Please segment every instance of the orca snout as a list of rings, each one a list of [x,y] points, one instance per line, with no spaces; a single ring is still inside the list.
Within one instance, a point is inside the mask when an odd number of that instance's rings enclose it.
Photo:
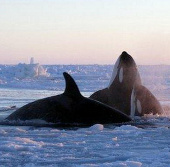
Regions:
[[[129,67],[132,66],[136,66],[136,64],[134,60],[131,56],[132,55],[130,55],[125,51],[124,50],[120,56],[120,63],[123,64],[125,64],[123,65]]]

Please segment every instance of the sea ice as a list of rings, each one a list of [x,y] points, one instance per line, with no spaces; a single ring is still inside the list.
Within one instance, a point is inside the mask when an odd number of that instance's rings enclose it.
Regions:
[[[89,128],[89,129],[93,131],[102,131],[104,128],[104,126],[100,124],[96,124],[92,126]]]

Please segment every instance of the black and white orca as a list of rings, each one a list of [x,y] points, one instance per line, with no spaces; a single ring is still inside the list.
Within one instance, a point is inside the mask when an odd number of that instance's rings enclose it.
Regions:
[[[151,113],[156,114],[161,114],[163,110],[160,104],[153,94],[145,87],[142,84],[139,72],[136,64],[134,60],[128,53],[124,51],[119,57],[115,64],[110,82],[108,87],[104,89],[98,91],[94,93],[90,96],[90,98],[99,101],[119,110],[132,117],[136,115],[142,115]]]
[[[35,101],[24,106],[17,110],[6,118],[6,120],[19,122],[19,120],[24,121],[29,120],[33,120],[38,119],[43,120],[47,122],[64,125],[65,124],[69,125],[70,127],[78,124],[79,126],[84,125],[91,125],[99,123],[103,124],[114,123],[121,123],[131,121],[131,118],[125,114],[118,110],[94,100],[87,98],[82,96],[78,88],[78,87],[73,79],[67,72],[63,73],[66,83],[66,87],[64,93],[62,94],[46,98]]]
[[[154,95],[144,86],[142,85],[134,85],[134,87],[132,91],[131,98],[131,109],[130,116],[133,118],[135,115],[142,116],[145,114],[152,114],[156,115],[157,114],[161,115],[163,113],[163,109],[161,105]]]

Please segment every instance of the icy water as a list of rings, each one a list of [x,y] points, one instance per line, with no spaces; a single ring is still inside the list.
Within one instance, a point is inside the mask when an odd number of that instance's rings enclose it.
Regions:
[[[130,124],[116,126],[114,125],[95,125],[91,127],[66,129],[48,127],[26,126],[12,126],[0,125],[0,167],[6,166],[33,167],[48,166],[65,167],[94,167],[98,166],[107,167],[113,166],[118,167],[170,167],[170,78],[170,66],[158,66],[154,67],[150,66],[144,66],[139,68],[143,82],[156,96],[162,104],[165,111],[163,116],[156,116],[148,115],[142,118],[136,118],[135,122]],[[64,91],[64,84],[62,74],[63,71],[67,71],[73,75],[77,82],[83,95],[87,97],[94,91],[104,87],[108,84],[112,69],[112,66],[48,66],[48,72],[51,72],[51,77],[47,78],[32,79],[28,79],[19,80],[15,78],[12,79],[2,72],[0,90],[0,120],[2,120],[18,108],[37,99],[59,94]],[[3,65],[0,69],[4,69]]]

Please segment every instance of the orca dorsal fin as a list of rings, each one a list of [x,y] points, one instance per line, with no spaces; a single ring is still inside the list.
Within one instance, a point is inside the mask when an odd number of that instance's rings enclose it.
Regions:
[[[65,79],[66,84],[66,88],[65,89],[64,94],[71,97],[78,98],[82,97],[82,96],[77,85],[74,80],[68,73],[64,72],[63,74]]]

